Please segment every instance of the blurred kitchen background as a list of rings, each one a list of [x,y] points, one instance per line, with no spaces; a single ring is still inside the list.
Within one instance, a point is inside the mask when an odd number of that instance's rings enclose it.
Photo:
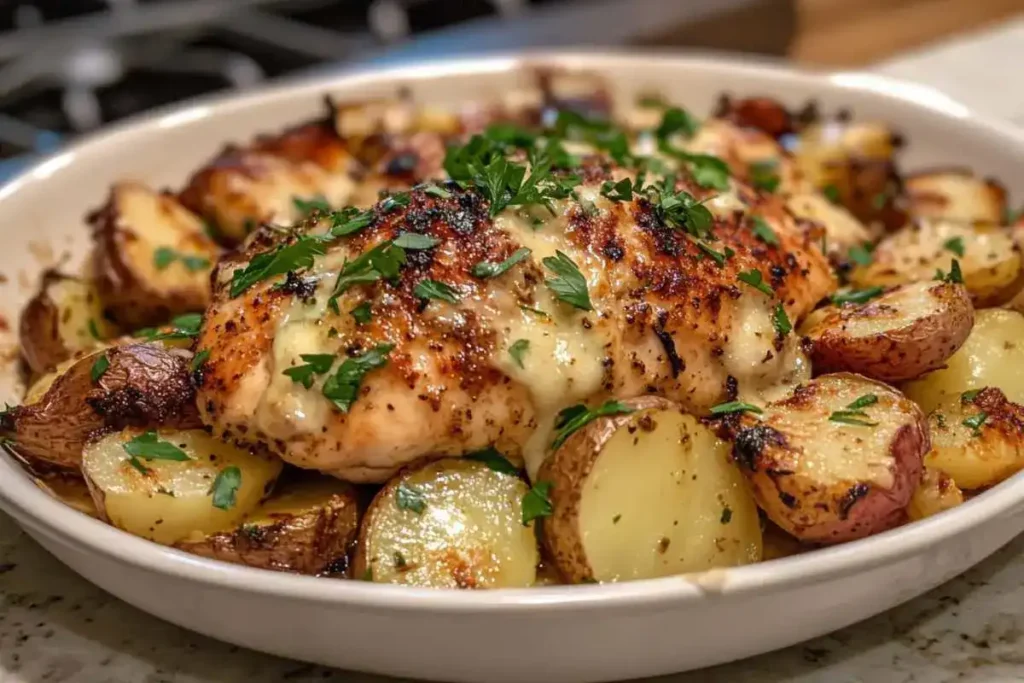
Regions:
[[[863,67],[932,43],[1014,20],[1024,25],[1024,0],[24,0],[0,0],[0,181],[34,155],[54,149],[72,137],[154,106],[226,88],[245,88],[269,79],[347,64],[423,59],[464,52],[546,46],[642,45],[710,49],[772,56],[811,66]]]

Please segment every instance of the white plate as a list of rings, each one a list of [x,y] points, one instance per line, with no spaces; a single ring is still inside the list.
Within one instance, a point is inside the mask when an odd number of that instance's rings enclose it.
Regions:
[[[437,591],[285,575],[205,560],[135,538],[78,513],[42,493],[8,456],[0,456],[0,506],[55,556],[101,588],[150,613],[193,630],[240,645],[285,656],[352,669],[433,679],[475,681],[598,681],[667,673],[714,664],[786,646],[866,618],[930,589],[983,559],[1024,529],[1024,475],[1017,476],[951,511],[868,539],[796,557],[700,575],[600,586],[572,586],[486,592]],[[159,112],[110,129],[39,163],[0,191],[0,271],[9,277],[0,313],[14,321],[37,271],[40,243],[80,261],[88,245],[82,215],[103,201],[111,181],[133,176],[153,185],[180,186],[188,174],[228,141],[238,141],[322,114],[324,93],[346,100],[393,93],[401,83],[423,102],[450,103],[496,96],[522,77],[523,63],[565,66],[603,73],[620,96],[657,91],[699,113],[708,112],[721,92],[770,95],[794,106],[815,98],[825,111],[849,107],[858,118],[886,120],[908,135],[909,145],[901,159],[904,169],[953,164],[970,166],[1023,192],[1024,135],[1009,127],[982,120],[936,91],[862,74],[813,75],[723,60],[641,55],[536,53],[529,56],[464,59],[324,78],[234,97],[211,99]],[[0,377],[0,400],[17,398],[13,372]]]

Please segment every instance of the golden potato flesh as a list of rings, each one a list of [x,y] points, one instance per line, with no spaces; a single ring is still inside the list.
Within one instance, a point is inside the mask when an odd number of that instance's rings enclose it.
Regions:
[[[944,367],[902,386],[902,390],[926,412],[930,411],[969,390],[991,387],[999,388],[1011,402],[1024,404],[1024,314],[1014,311],[998,309],[976,310],[975,323],[969,336],[960,349],[945,361]]]
[[[48,271],[44,276],[39,292],[27,303],[21,314],[19,324],[19,338],[22,355],[32,371],[37,374],[51,370],[77,352],[96,347],[101,340],[116,335],[116,330],[104,317],[102,303],[96,289],[89,281]]]
[[[732,424],[733,455],[752,484],[757,503],[774,523],[800,540],[821,543],[835,543],[864,537],[899,524],[920,477],[923,456],[929,448],[926,420],[917,406],[887,385],[857,375],[840,373],[821,376],[797,388],[788,398],[768,404],[761,413],[746,413]]]
[[[999,227],[976,226],[950,221],[927,220],[917,222],[886,237],[874,248],[872,264],[856,268],[849,277],[856,287],[889,286],[911,282],[934,280],[938,273],[948,275],[953,269],[952,262],[956,260],[967,288],[976,307],[994,306],[1009,300],[1020,289],[1021,267],[1020,253],[1008,231]]]
[[[835,306],[816,316],[816,321],[802,331],[811,342],[810,354],[815,371],[820,373],[847,371],[890,382],[912,379],[941,366],[966,340],[973,324],[974,312],[967,289],[962,285],[931,281],[899,286],[865,303]]]
[[[551,482],[552,515],[543,521],[542,536],[555,565],[566,580],[575,583],[594,581],[611,582],[657,577],[757,562],[761,557],[761,533],[757,509],[739,470],[730,460],[728,447],[693,416],[682,414],[675,405],[658,398],[642,398],[623,402],[635,412],[596,419],[571,436],[548,460],[538,473],[538,481]]]
[[[951,477],[941,471],[931,467],[925,467],[922,479],[914,493],[907,508],[907,516],[910,521],[920,520],[964,503],[963,493]]]
[[[82,470],[100,514],[114,526],[138,536],[164,544],[171,544],[197,534],[204,535],[235,525],[256,508],[272,488],[282,466],[281,460],[241,449],[214,438],[200,430],[159,430],[147,431],[130,429],[108,435],[87,446],[82,457]]]
[[[210,300],[210,275],[220,249],[206,234],[201,220],[181,205],[172,195],[155,192],[138,183],[120,183],[113,187],[107,205],[91,216],[94,241],[94,267],[100,292],[107,310],[116,321],[130,328],[159,324],[176,315],[203,310]]]
[[[826,236],[826,245],[830,253],[836,253],[843,256],[852,248],[870,241],[872,236],[866,226],[845,208],[830,201],[822,194],[812,191],[791,194],[786,200],[786,206],[796,217],[817,222],[824,227]]]
[[[971,223],[975,222],[995,224],[1001,224],[1006,208],[1006,191],[1000,184],[990,179],[977,178],[970,171],[952,170],[915,174],[905,178],[904,185],[908,202],[908,211],[911,218],[929,218]]]
[[[330,477],[319,475],[294,475],[287,481],[278,484],[271,496],[245,517],[239,525],[207,536],[197,534],[178,542],[176,547],[191,553],[224,561],[260,568],[322,576],[345,576],[348,567],[347,552],[357,533],[359,516],[357,494],[352,485]]]
[[[932,448],[925,458],[926,465],[948,475],[960,489],[978,489],[995,485],[1024,468],[1024,406],[1010,401],[998,388],[986,388],[976,394],[972,392],[952,399],[929,415]]]
[[[530,488],[518,476],[497,471],[477,460],[443,459],[398,474],[390,480],[374,499],[362,522],[352,576],[377,582],[441,588],[482,588],[523,587],[535,584],[539,556],[533,524],[523,525],[523,500]]]

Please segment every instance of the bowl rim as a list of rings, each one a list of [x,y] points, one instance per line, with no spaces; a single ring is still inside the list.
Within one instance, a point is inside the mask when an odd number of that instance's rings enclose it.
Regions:
[[[350,580],[330,580],[259,569],[202,558],[139,538],[78,512],[40,489],[7,452],[0,459],[0,475],[8,468],[16,476],[0,476],[0,505],[29,531],[80,551],[93,553],[152,572],[226,589],[317,603],[418,612],[461,613],[610,609],[668,609],[710,597],[742,598],[753,593],[832,580],[908,557],[996,518],[1007,515],[1024,504],[1024,471],[952,510],[860,540],[781,559],[700,573],[601,585],[576,585],[470,591],[427,589]],[[151,110],[79,139],[68,146],[33,163],[0,188],[0,216],[5,200],[29,183],[47,182],[50,169],[73,163],[78,155],[97,154],[126,134],[152,132],[217,113],[221,116],[268,101],[339,90],[377,80],[404,82],[473,74],[504,73],[533,65],[599,70],[605,65],[658,63],[663,66],[764,77],[767,81],[802,84],[822,89],[868,92],[881,99],[896,99],[927,111],[966,122],[1014,145],[1024,154],[1024,130],[976,114],[967,107],[931,87],[865,72],[811,72],[760,60],[694,53],[668,53],[658,50],[532,50],[443,58],[410,65],[359,66],[288,80],[243,93],[219,93]]]

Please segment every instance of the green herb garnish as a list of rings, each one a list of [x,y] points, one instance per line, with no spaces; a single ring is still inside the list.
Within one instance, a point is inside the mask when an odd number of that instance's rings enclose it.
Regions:
[[[872,254],[869,248],[863,245],[856,245],[848,251],[848,258],[855,263],[862,266],[867,266],[871,264],[873,260]]]
[[[524,368],[523,357],[528,350],[530,344],[527,339],[519,339],[509,346],[508,353],[513,360],[520,368]]]
[[[157,270],[164,270],[176,261],[181,261],[188,271],[195,272],[208,269],[211,264],[210,260],[199,256],[184,254],[173,249],[167,246],[162,246],[157,248],[154,252],[153,262]]]
[[[879,423],[870,420],[868,414],[862,409],[875,404],[879,401],[877,394],[869,394],[862,395],[846,406],[843,410],[835,411],[830,415],[829,420],[834,422],[858,426],[874,426]]]
[[[822,188],[821,192],[832,204],[840,204],[841,198],[839,189],[836,185],[830,184]]]
[[[305,389],[310,389],[314,383],[315,375],[321,375],[330,371],[336,357],[332,354],[301,354],[300,358],[305,364],[288,368],[281,373],[291,378],[293,382],[301,384]]]
[[[363,301],[352,309],[349,312],[358,324],[363,324],[368,323],[371,319],[372,315],[370,303],[367,301]]]
[[[633,194],[633,185],[629,178],[625,178],[615,183],[609,180],[603,182],[599,192],[607,198],[613,201],[619,202],[632,200]]]
[[[332,212],[330,216],[331,224],[329,235],[333,239],[357,233],[371,224],[374,218],[374,213],[372,209],[360,210],[354,207],[347,207],[339,211]]]
[[[185,339],[197,337],[202,320],[202,314],[194,313],[179,316],[171,320],[169,324],[163,328],[143,328],[135,331],[133,336],[144,339],[149,342],[166,340]]]
[[[326,198],[322,195],[316,195],[307,199],[295,196],[292,197],[292,202],[294,207],[301,217],[309,217],[313,212],[318,211],[325,214],[330,212],[331,208]]]
[[[759,414],[763,412],[761,408],[752,404],[740,401],[731,401],[713,406],[710,410],[711,415],[721,415],[746,412],[757,413]]]
[[[91,368],[90,374],[92,382],[95,383],[99,380],[108,369],[110,365],[110,362],[105,353],[97,358]]]
[[[436,280],[429,279],[425,279],[416,284],[414,288],[414,295],[422,299],[433,299],[442,300],[453,304],[458,303],[460,297],[458,292],[454,288],[447,284]]]
[[[941,269],[937,269],[936,274],[934,279],[943,282],[953,284],[963,284],[964,281],[960,265],[957,259],[952,259],[950,269],[948,273],[944,273]]]
[[[673,107],[666,110],[663,114],[661,122],[655,131],[655,135],[659,140],[664,140],[676,133],[682,133],[685,138],[692,138],[698,131],[701,125],[700,121],[685,110],[677,107]]]
[[[435,184],[430,184],[422,188],[425,193],[440,199],[447,199],[452,196],[451,192]]]
[[[763,218],[759,216],[752,217],[753,233],[766,244],[775,246],[780,243],[777,235]]]
[[[550,516],[554,510],[549,497],[553,484],[547,481],[538,481],[522,498],[522,525],[526,526],[536,519]]]
[[[236,495],[242,481],[242,471],[236,466],[228,466],[220,471],[214,481],[210,490],[213,506],[219,509],[228,510],[232,509],[236,503]]]
[[[954,253],[961,258],[964,256],[965,250],[964,242],[962,237],[957,236],[947,239],[943,244],[943,248]]]
[[[788,316],[782,303],[778,303],[772,313],[772,323],[777,333],[781,336],[787,335],[792,329],[792,324]]]
[[[407,510],[421,516],[426,508],[426,501],[422,491],[403,481],[398,484],[395,498],[398,509],[403,510]]]
[[[749,176],[751,184],[756,188],[773,194],[777,190],[781,180],[780,176],[776,172],[778,164],[776,160],[768,159],[750,164],[749,169]]]
[[[587,287],[587,282],[577,266],[567,255],[560,251],[556,251],[556,256],[542,258],[542,264],[556,275],[552,278],[546,279],[545,283],[555,294],[558,299],[582,310],[593,310]]]
[[[481,261],[475,264],[472,269],[473,276],[480,278],[493,278],[506,272],[515,265],[525,259],[531,254],[531,249],[522,246],[506,259],[500,263],[496,263],[488,261]]]
[[[712,259],[719,267],[723,267],[727,259],[732,257],[735,253],[731,248],[727,246],[724,252],[718,252],[702,241],[697,241],[696,243],[703,253]]]
[[[578,404],[561,410],[555,421],[556,433],[551,445],[551,451],[557,451],[571,435],[586,425],[600,417],[631,413],[635,410],[619,401],[607,400],[599,407],[591,409],[582,404]]]
[[[491,470],[503,474],[517,476],[519,471],[515,466],[492,446],[487,448],[465,455],[466,459],[477,461],[483,463]]]
[[[342,413],[347,413],[357,398],[360,387],[366,374],[375,369],[383,367],[387,364],[387,357],[395,345],[386,343],[378,345],[361,355],[350,357],[341,363],[334,375],[329,376],[325,382],[322,391],[323,395],[335,405]]]
[[[876,286],[860,290],[854,290],[835,294],[831,296],[831,300],[834,304],[839,305],[850,303],[853,304],[862,304],[884,293],[884,287]]]
[[[981,435],[981,427],[986,421],[988,417],[987,413],[983,411],[966,418],[962,422],[963,425],[971,429],[973,433],[976,437]]]
[[[739,273],[737,277],[740,281],[764,293],[769,296],[773,296],[774,292],[770,285],[764,282],[762,273],[757,269],[753,269]]]
[[[191,458],[183,451],[172,443],[160,440],[156,431],[150,430],[124,443],[122,448],[131,456],[151,460],[187,461]]]
[[[205,348],[198,351],[193,357],[190,363],[190,371],[195,372],[205,364],[211,353],[210,349]]]
[[[315,257],[325,253],[325,246],[323,240],[317,237],[305,235],[289,245],[259,254],[252,258],[247,266],[235,270],[232,274],[230,289],[230,297],[238,297],[258,282],[298,269],[312,267]]]
[[[90,318],[87,324],[87,328],[90,335],[93,339],[100,341],[102,338],[99,332],[97,324],[94,318]]]
[[[852,410],[860,410],[864,408],[877,403],[879,399],[876,394],[872,394],[868,393],[861,396],[846,406],[847,409]]]
[[[730,173],[728,166],[723,160],[713,155],[701,154],[695,154],[673,148],[666,142],[660,142],[659,150],[668,155],[687,163],[694,180],[700,187],[715,189],[722,191],[728,190]]]
[[[983,389],[973,389],[962,392],[961,397],[961,403],[969,403],[974,401],[978,394],[980,394]]]
[[[391,243],[396,247],[411,250],[424,250],[432,248],[439,244],[441,240],[433,236],[416,233],[403,232]]]

